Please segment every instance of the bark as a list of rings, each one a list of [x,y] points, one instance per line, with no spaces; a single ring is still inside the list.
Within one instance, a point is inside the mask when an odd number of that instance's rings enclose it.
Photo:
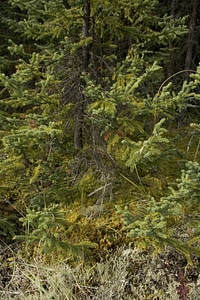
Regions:
[[[75,157],[79,151],[79,150],[83,148],[83,140],[84,110],[85,96],[83,95],[83,91],[85,84],[83,80],[81,80],[80,83],[80,93],[81,97],[79,98],[80,102],[78,103],[77,104],[75,116],[75,128],[74,139]],[[83,11],[82,32],[82,38],[84,39],[88,37],[89,36],[90,22],[90,4],[88,0],[84,0],[83,7]],[[82,48],[82,70],[83,72],[87,72],[90,58],[89,49],[89,45],[84,45]]]
[[[82,35],[83,39],[89,37],[90,21],[90,4],[88,0],[84,0],[84,4],[83,9],[84,13],[83,20],[82,31]],[[89,63],[89,57],[90,59],[89,50],[90,49],[89,45],[84,45],[86,46],[83,46],[82,54],[83,58],[83,71],[87,71]]]
[[[189,28],[189,32],[187,42],[187,49],[185,61],[185,68],[186,70],[190,70],[192,67],[192,63],[194,46],[196,42],[195,41],[196,34],[195,33],[196,29],[197,15],[198,10],[199,0],[193,0],[192,3],[192,12],[190,17]],[[190,72],[186,73],[186,78],[188,81],[189,77],[189,73]]]
[[[177,2],[176,4],[177,0],[172,0],[171,5],[171,15],[173,18],[174,19],[176,18],[175,11],[177,6]]]

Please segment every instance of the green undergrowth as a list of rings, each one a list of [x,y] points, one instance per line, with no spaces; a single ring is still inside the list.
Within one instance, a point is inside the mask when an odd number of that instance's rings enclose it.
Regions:
[[[110,249],[114,250],[121,245],[129,243],[131,238],[127,236],[127,230],[124,229],[123,221],[117,213],[115,206],[123,207],[128,206],[131,212],[139,216],[145,215],[145,209],[148,207],[149,199],[153,197],[156,201],[160,201],[161,198],[168,195],[170,190],[169,187],[173,187],[180,175],[187,161],[199,160],[198,146],[199,137],[195,130],[189,126],[168,130],[166,135],[170,142],[170,144],[158,160],[153,163],[151,168],[146,172],[138,167],[128,173],[126,169],[116,170],[114,175],[106,174],[102,175],[100,171],[93,172],[92,166],[72,188],[71,195],[71,201],[48,209],[45,212],[45,208],[40,211],[30,210],[24,219],[24,212],[19,209],[18,214],[24,225],[25,233],[25,244],[32,248],[40,246],[42,252],[44,247],[43,242],[52,239],[69,243],[69,245],[80,244],[80,249],[88,244],[88,250],[83,250],[89,253],[88,257],[95,260],[99,252],[103,255],[107,253]],[[36,239],[30,242],[30,236],[31,228],[35,228]],[[57,251],[50,242],[49,247],[53,249],[53,253],[60,252],[59,243]],[[66,251],[67,247],[63,247],[63,255],[66,255]],[[44,219],[42,225],[39,223],[42,218]],[[21,235],[17,234],[16,239],[18,240]]]

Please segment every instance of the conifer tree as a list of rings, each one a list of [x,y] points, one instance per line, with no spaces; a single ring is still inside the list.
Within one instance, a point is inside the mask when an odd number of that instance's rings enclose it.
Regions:
[[[35,0],[10,0],[11,4],[25,14],[24,20],[16,20],[15,33],[21,37],[23,44],[13,40],[9,45],[10,54],[18,58],[15,71],[11,75],[2,73],[0,78],[4,93],[0,102],[2,119],[0,175],[1,187],[4,203],[13,202],[25,215],[24,225],[31,221],[42,231],[44,227],[38,221],[38,211],[45,214],[51,204],[66,205],[72,197],[72,183],[79,181],[88,170],[107,173],[109,169],[115,167],[129,170],[133,172],[136,165],[147,171],[151,167],[151,163],[160,157],[167,141],[165,137],[164,118],[172,118],[177,110],[183,108],[189,96],[190,84],[184,84],[180,92],[176,93],[170,84],[162,88],[163,67],[167,61],[169,52],[168,44],[187,31],[181,19],[175,20],[159,10],[158,0],[136,1],[119,0],[115,1],[67,1],[57,0],[53,1]]]

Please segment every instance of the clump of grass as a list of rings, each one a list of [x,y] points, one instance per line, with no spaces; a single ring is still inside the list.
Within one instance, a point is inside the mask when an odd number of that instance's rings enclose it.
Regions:
[[[170,249],[156,256],[150,253],[140,251],[137,249],[126,248],[122,247],[105,259],[91,266],[86,265],[82,262],[74,266],[70,265],[68,261],[59,262],[53,265],[46,265],[39,257],[31,264],[16,258],[12,263],[12,273],[6,283],[0,282],[0,299],[7,300],[13,299],[18,300],[85,300],[91,299],[94,300],[142,300],[146,299],[173,300],[185,299],[196,300],[200,299],[200,288],[197,280],[186,284],[188,288],[187,298],[181,298],[181,294],[176,291],[180,290],[180,283],[176,277],[181,267],[185,272],[185,282],[187,282],[185,265],[180,260],[175,262]],[[198,273],[195,278],[198,279]]]

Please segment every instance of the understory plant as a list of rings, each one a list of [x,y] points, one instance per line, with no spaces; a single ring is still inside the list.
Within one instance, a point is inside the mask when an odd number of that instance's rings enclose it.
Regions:
[[[195,254],[200,257],[200,251],[199,242],[200,236],[199,219],[200,209],[199,205],[200,173],[200,166],[198,162],[187,161],[185,168],[181,172],[181,176],[176,183],[171,185],[167,196],[162,197],[158,200],[152,197],[149,198],[142,214],[133,213],[127,206],[124,210],[119,206],[117,206],[118,213],[121,214],[124,221],[125,227],[138,246],[147,248],[151,244],[155,249],[155,251],[159,251],[169,245],[186,255],[189,263],[192,263],[190,254]]]
[[[36,210],[34,209],[27,209],[27,212],[25,216],[20,218],[20,222],[21,221],[25,230],[23,235],[15,236],[15,239],[20,239],[24,240],[28,250],[29,245],[35,246],[40,245],[39,250],[44,253],[63,252],[73,256],[79,255],[83,252],[85,247],[91,248],[96,246],[95,244],[88,241],[83,241],[78,244],[73,244],[66,240],[66,235],[68,230],[70,230],[71,226],[70,222],[67,222],[66,213],[60,210],[58,206],[54,204],[45,208]]]

